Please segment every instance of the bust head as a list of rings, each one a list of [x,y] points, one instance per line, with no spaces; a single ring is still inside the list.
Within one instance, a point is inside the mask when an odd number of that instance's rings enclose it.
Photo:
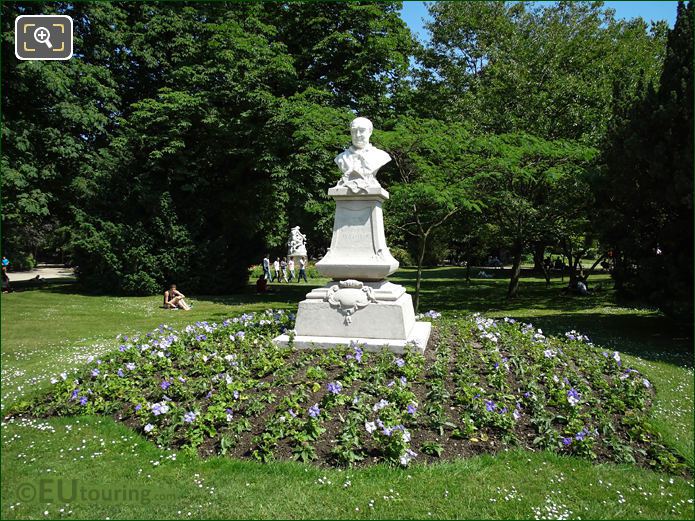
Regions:
[[[369,145],[369,140],[373,130],[373,125],[369,119],[362,117],[356,117],[351,123],[350,127],[353,146],[357,149],[362,149]]]

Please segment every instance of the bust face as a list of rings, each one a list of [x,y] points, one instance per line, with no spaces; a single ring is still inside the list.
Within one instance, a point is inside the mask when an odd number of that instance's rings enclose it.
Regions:
[[[369,140],[372,133],[372,124],[365,118],[357,118],[352,123],[350,128],[351,132],[353,146],[357,149],[362,149],[369,145]]]

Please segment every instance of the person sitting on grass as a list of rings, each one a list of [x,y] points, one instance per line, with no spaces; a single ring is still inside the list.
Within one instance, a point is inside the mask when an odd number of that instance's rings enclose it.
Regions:
[[[262,293],[266,293],[268,290],[268,281],[265,275],[262,275],[257,279],[256,284],[256,289],[257,293],[261,294]]]
[[[178,291],[175,284],[172,284],[168,290],[164,294],[164,307],[167,309],[178,309],[189,310],[192,308],[185,302],[185,295]]]

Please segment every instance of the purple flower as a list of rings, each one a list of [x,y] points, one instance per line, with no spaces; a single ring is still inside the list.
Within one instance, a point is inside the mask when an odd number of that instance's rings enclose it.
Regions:
[[[531,397],[531,393],[528,391],[526,392],[525,392],[523,396],[526,398],[530,398]]]
[[[414,416],[417,411],[417,405],[413,403],[409,403],[407,407],[407,413]]]
[[[117,372],[117,374],[119,377],[123,377],[124,376],[124,372],[123,371],[120,367]]]
[[[197,341],[205,341],[207,338],[207,336],[203,334],[200,334],[195,337]]]
[[[164,380],[165,381],[162,381],[160,385],[163,390],[167,390],[171,385],[172,384],[168,381]]]
[[[489,400],[485,400],[485,406],[487,411],[489,412],[493,412],[496,408],[497,407],[495,403],[493,401]]]
[[[400,379],[400,381],[401,385],[405,386],[407,383],[407,378],[405,376],[401,376]]]
[[[359,363],[361,363],[363,354],[363,350],[361,348],[357,347],[355,347],[355,356],[354,354],[355,360]]]
[[[147,433],[151,432],[154,428],[154,425],[147,423],[144,427],[144,431]]]
[[[342,386],[340,382],[331,382],[327,384],[327,388],[329,392],[336,395],[341,393],[342,387]]]
[[[80,405],[84,406],[85,405],[88,403],[88,398],[85,396],[83,396],[80,400]]]
[[[513,414],[514,420],[517,421],[521,418],[521,413],[517,410],[519,409],[514,409]]]
[[[579,441],[583,441],[584,439],[589,433],[588,428],[587,430],[585,426],[580,432],[575,435],[575,439]]]
[[[166,414],[169,410],[170,409],[168,405],[164,402],[158,402],[160,403],[155,403],[150,405],[151,410],[154,415],[157,416],[164,414]]]
[[[238,390],[235,390],[233,393],[233,398],[235,399],[239,399],[240,394]]]
[[[572,439],[571,437],[563,437],[562,440],[563,445],[567,446],[571,444],[573,440]]]
[[[91,375],[94,377],[97,377],[100,373],[99,369],[96,369],[96,368],[91,371]]]
[[[308,413],[310,417],[314,418],[318,417],[320,413],[320,409],[317,403],[308,409]]]
[[[294,419],[297,415],[293,410],[291,407],[288,411],[288,412]]]
[[[226,420],[229,422],[231,422],[233,418],[233,411],[229,408],[228,407],[225,411],[226,413]]]
[[[119,351],[123,352],[127,350],[129,348],[125,345],[120,345],[119,347]]]
[[[192,411],[188,411],[190,412],[185,413],[183,418],[184,422],[188,423],[192,423],[196,418],[196,413]]]
[[[245,332],[243,331],[238,331],[235,335],[236,338],[240,340],[244,339],[245,335]]]
[[[78,397],[79,389],[74,389],[71,396],[71,399],[76,399]]]
[[[131,370],[129,371],[135,370],[136,366],[135,363],[126,363],[125,365],[126,369]]]
[[[137,411],[141,410],[142,406],[141,404],[137,404],[134,409],[136,411]]]
[[[398,357],[400,358],[395,359],[394,363],[400,368],[402,368],[405,364],[406,363],[403,358]]]
[[[578,391],[573,388],[571,388],[567,393],[567,398],[570,405],[574,407],[578,404],[581,398],[581,396],[578,392]]]

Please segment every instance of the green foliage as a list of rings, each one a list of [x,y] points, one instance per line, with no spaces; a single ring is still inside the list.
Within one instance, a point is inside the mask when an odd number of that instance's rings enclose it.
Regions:
[[[30,4],[3,3],[3,111],[3,209],[4,253],[14,257],[35,251],[38,246],[64,249],[79,268],[78,276],[93,289],[142,294],[161,290],[163,284],[173,279],[192,291],[228,292],[245,283],[248,269],[268,248],[284,245],[290,224],[302,224],[315,248],[325,248],[331,225],[331,204],[326,201],[325,187],[335,175],[332,157],[345,145],[351,108],[377,114],[386,111],[388,98],[407,70],[411,36],[398,14],[398,3],[355,4],[167,4],[145,2],[125,4]],[[76,20],[75,57],[67,62],[21,62],[14,59],[11,25],[16,15],[43,11],[67,14]],[[67,230],[58,244],[35,232],[45,226]]]
[[[669,31],[666,57],[658,88],[654,88],[647,77],[643,82],[644,87],[636,98],[623,94],[621,84],[616,84],[616,99],[610,135],[603,152],[603,171],[595,180],[595,189],[602,208],[595,222],[606,245],[613,249],[615,266],[613,274],[618,287],[624,294],[645,299],[665,312],[684,320],[692,321],[692,271],[693,225],[692,221],[693,155],[693,3],[679,2],[677,20],[673,30]]]
[[[596,146],[603,137],[611,112],[612,82],[620,77],[633,90],[641,73],[655,79],[662,58],[666,27],[663,23],[650,27],[641,19],[619,21],[614,18],[614,12],[598,3],[580,2],[561,2],[545,5],[516,2],[442,2],[431,4],[429,9],[434,20],[427,25],[432,33],[432,43],[421,58],[437,74],[423,79],[423,90],[430,88],[447,102],[428,108],[448,119],[463,117],[484,130],[499,133],[527,132],[546,139],[572,139]]]

